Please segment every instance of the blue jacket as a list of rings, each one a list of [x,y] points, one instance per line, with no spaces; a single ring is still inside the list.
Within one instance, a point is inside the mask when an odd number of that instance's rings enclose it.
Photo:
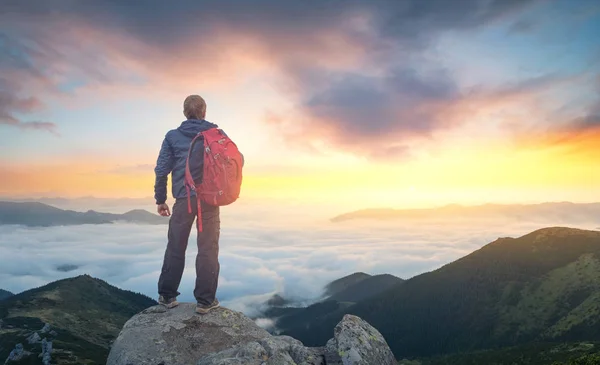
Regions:
[[[166,202],[167,198],[167,187],[168,175],[172,172],[172,194],[174,198],[183,198],[187,197],[186,189],[184,184],[186,161],[190,144],[192,140],[198,133],[218,126],[205,120],[192,120],[183,121],[178,128],[169,131],[166,135],[163,141],[154,171],[156,176],[154,188],[156,204],[162,204]],[[195,193],[191,191],[192,196]]]

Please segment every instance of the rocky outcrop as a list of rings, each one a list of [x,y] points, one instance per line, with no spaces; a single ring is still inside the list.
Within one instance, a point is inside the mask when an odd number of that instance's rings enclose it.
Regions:
[[[136,315],[126,322],[121,332],[113,344],[106,364],[123,365],[159,364],[168,365],[182,365],[195,364],[203,356],[221,351],[234,346],[269,337],[269,333],[259,327],[251,320],[240,313],[221,308],[202,316],[194,314],[195,304],[189,303],[182,303],[178,307],[168,310],[160,306],[151,307]]]
[[[396,364],[395,358],[383,336],[378,331],[363,320],[356,316],[350,315],[345,315],[343,319],[334,329],[334,338],[328,341],[326,348],[326,365],[361,365],[380,364],[384,365],[391,364]]]
[[[159,306],[150,307],[131,318],[124,326],[120,334],[113,344],[106,365],[186,365],[190,364],[205,365],[336,365],[396,365],[395,359],[384,338],[375,328],[356,316],[346,315],[336,327],[332,338],[325,347],[306,347],[299,341],[289,336],[272,336],[241,313],[224,308],[220,308],[202,316],[194,313],[194,304],[184,303],[178,307],[168,310]]]

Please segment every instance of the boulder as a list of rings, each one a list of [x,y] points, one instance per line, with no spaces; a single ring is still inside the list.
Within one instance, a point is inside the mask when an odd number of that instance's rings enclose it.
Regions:
[[[241,313],[224,308],[220,308],[205,315],[195,314],[193,303],[182,303],[178,307],[168,310],[160,306],[150,307],[131,318],[125,325],[112,347],[106,365],[186,365],[190,364],[205,365],[379,365],[396,365],[394,357],[385,340],[379,332],[359,317],[348,315],[335,327],[334,336],[325,347],[305,347],[300,341],[288,336],[272,336]]]
[[[182,303],[177,307],[168,310],[161,306],[153,306],[139,313],[126,322],[118,337],[114,341],[107,361],[107,365],[140,365],[144,364],[159,365],[185,365],[194,364],[202,357],[207,354],[218,352],[237,345],[270,337],[269,333],[259,327],[251,320],[241,313],[222,308],[212,311],[205,315],[195,314],[195,303]]]
[[[369,365],[373,364],[384,365],[396,365],[397,363],[393,354],[387,343],[379,331],[357,316],[346,314],[338,325],[334,328],[334,338],[328,341],[325,349],[326,365]]]

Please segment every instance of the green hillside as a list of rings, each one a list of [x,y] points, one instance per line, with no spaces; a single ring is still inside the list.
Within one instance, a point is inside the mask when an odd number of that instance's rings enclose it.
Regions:
[[[35,332],[53,343],[53,363],[66,364],[104,364],[107,356],[110,343],[115,339],[123,325],[131,316],[150,306],[155,305],[155,301],[143,295],[116,288],[103,281],[86,275],[54,282],[47,285],[18,294],[0,302],[0,318],[2,322],[0,329],[0,359],[6,359],[17,343],[23,344],[26,350],[38,355],[42,347],[39,343],[29,344],[26,339]],[[48,323],[55,334],[39,332]],[[27,363],[42,363],[36,356],[31,356],[36,361]]]
[[[417,276],[383,293],[329,316],[289,330],[284,333],[300,339],[308,345],[323,345],[343,312],[356,314],[373,324],[388,341],[397,358],[412,358],[514,346],[536,341],[549,342],[600,341],[600,232],[556,227],[536,231],[519,238],[501,238],[467,256],[434,271]]]

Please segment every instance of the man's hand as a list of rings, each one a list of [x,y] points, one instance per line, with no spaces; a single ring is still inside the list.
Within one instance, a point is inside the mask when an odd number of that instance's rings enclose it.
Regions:
[[[171,215],[169,207],[166,203],[161,204],[157,205],[157,211],[159,215],[166,217]]]

